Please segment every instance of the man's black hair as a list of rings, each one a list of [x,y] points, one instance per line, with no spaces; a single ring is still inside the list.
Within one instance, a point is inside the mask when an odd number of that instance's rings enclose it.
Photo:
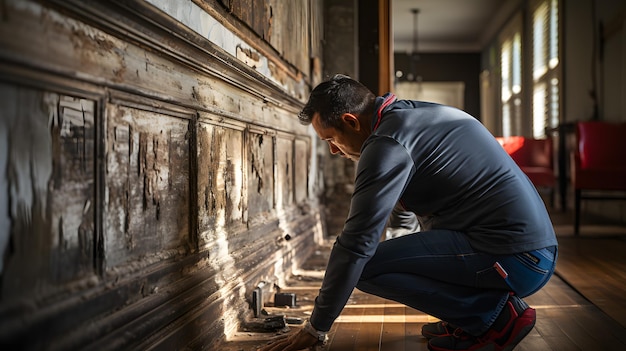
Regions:
[[[359,82],[345,75],[340,74],[336,74],[329,80],[321,83],[313,89],[307,103],[299,114],[299,119],[302,124],[311,124],[314,114],[319,113],[321,125],[326,128],[332,127],[341,130],[342,126],[341,117],[344,113],[351,113],[357,116],[366,113],[373,113],[373,109],[375,96],[369,89]]]

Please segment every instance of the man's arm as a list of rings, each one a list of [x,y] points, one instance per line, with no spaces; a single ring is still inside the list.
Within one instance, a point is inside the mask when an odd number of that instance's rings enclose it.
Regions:
[[[310,319],[311,323],[317,330],[328,331],[334,321],[341,312],[361,276],[364,266],[374,254],[390,214],[403,191],[408,180],[414,171],[413,161],[405,148],[389,137],[377,137],[374,141],[364,147],[357,169],[355,188],[352,198],[350,212],[342,232],[338,237],[331,252],[323,282]]]

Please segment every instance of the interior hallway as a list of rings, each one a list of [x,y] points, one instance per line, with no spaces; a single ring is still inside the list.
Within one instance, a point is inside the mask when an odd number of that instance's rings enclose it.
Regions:
[[[563,212],[557,210],[550,211],[560,244],[556,273],[550,281],[541,291],[526,299],[531,306],[537,309],[537,321],[532,333],[519,344],[516,350],[590,350],[626,350],[626,227],[614,225],[590,216],[583,217],[580,237],[573,237],[573,216],[571,211]],[[420,334],[422,324],[438,320],[433,317],[391,301],[365,294],[356,289],[345,309],[329,333],[329,341],[323,350],[336,351],[375,351],[416,351],[427,350],[427,341]],[[297,294],[297,306],[293,309],[265,307],[267,313],[306,318],[310,314],[315,296],[319,288],[330,246],[320,247],[298,274],[291,277],[288,285],[280,291]],[[273,339],[297,330],[300,325],[289,325],[289,331],[270,333],[241,332],[222,349],[225,351],[248,351]]]

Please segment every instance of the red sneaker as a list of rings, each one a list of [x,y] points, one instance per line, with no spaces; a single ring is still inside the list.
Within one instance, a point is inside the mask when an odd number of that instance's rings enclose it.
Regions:
[[[428,346],[429,350],[434,351],[461,350],[474,351],[479,350],[510,351],[531,331],[534,326],[536,319],[536,311],[530,307],[526,307],[521,314],[517,312],[515,305],[520,306],[519,303],[512,302],[510,298],[498,319],[505,318],[506,323],[498,331],[497,327],[493,327],[480,337],[473,336],[464,332],[460,329],[455,330],[452,335],[433,338],[429,341]],[[513,297],[519,300],[525,305],[519,298]]]
[[[457,328],[457,327],[444,321],[438,321],[440,322],[428,323],[423,325],[421,330],[422,334],[425,338],[430,339],[437,337],[452,335]]]

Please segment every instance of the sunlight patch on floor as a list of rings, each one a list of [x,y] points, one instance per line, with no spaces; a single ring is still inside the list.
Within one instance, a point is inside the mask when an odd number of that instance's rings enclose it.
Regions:
[[[335,323],[380,323],[384,322],[385,324],[390,323],[426,323],[439,320],[427,315],[390,315],[379,314],[375,315],[341,315],[336,319]]]

